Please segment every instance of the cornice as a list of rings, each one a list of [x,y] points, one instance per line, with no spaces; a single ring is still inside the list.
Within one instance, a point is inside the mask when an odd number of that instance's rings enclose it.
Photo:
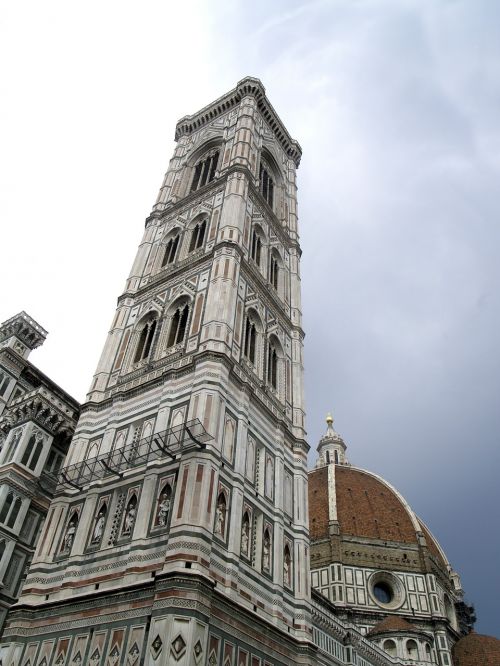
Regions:
[[[302,151],[299,143],[291,137],[283,123],[265,94],[265,89],[259,78],[247,77],[237,83],[235,88],[192,115],[185,116],[178,121],[175,133],[176,142],[183,136],[188,136],[197,131],[239,104],[244,97],[253,96],[256,100],[258,110],[274,133],[279,143],[288,157],[294,161],[296,168],[300,163]]]

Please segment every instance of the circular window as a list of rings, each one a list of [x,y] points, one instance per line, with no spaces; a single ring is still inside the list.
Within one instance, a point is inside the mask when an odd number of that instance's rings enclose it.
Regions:
[[[400,579],[391,573],[386,571],[373,572],[369,579],[369,593],[374,603],[387,609],[397,609],[404,603],[405,595],[404,587]]]
[[[391,587],[386,582],[382,581],[373,585],[373,593],[376,599],[382,604],[389,604],[393,599],[394,595]]]

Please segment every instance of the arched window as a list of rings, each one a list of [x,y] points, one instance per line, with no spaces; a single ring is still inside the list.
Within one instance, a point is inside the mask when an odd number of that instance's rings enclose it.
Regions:
[[[247,315],[245,322],[244,342],[243,347],[243,354],[251,363],[255,365],[256,353],[256,327],[255,323],[251,320],[249,316]]]
[[[14,496],[12,492],[9,492],[6,497],[4,503],[0,512],[0,523],[4,523],[10,510],[14,500]]]
[[[164,267],[165,265],[173,263],[175,260],[177,251],[179,244],[180,236],[178,233],[177,235],[169,239],[165,247],[165,251],[162,262],[161,266]]]
[[[156,319],[152,319],[152,320],[145,322],[141,330],[134,358],[134,364],[148,358],[150,354],[153,341],[156,330],[157,323]]]
[[[270,261],[269,280],[272,286],[277,290],[278,288],[279,270],[279,266],[278,259],[274,251],[271,255]]]
[[[339,457],[338,452],[336,449],[334,452],[335,464],[339,464]]]
[[[261,162],[260,167],[259,179],[260,183],[260,191],[262,195],[271,208],[273,207],[274,193],[274,182],[270,174],[270,170],[265,163]]]
[[[391,656],[396,656],[397,654],[397,650],[396,643],[391,639],[389,639],[384,641],[383,645],[383,649]]]
[[[262,241],[260,235],[256,229],[253,229],[251,243],[251,250],[250,255],[253,261],[260,267],[261,255]]]
[[[329,464],[330,464],[330,452],[327,450],[325,453],[326,459],[326,463]]]
[[[167,349],[182,343],[185,339],[189,314],[189,304],[186,301],[177,307],[172,316],[168,338],[167,345]]]
[[[204,155],[195,166],[193,179],[191,187],[191,192],[195,191],[200,188],[209,183],[215,178],[215,175],[219,158],[219,150],[215,150],[206,155]]]
[[[31,436],[24,452],[20,463],[26,466],[33,471],[35,469],[41,454],[43,448],[44,442],[43,437],[38,433],[36,433]]]
[[[415,640],[411,639],[406,642],[406,647],[408,658],[412,660],[417,660],[419,655],[418,654],[418,646]]]
[[[426,659],[427,661],[431,661],[431,646],[427,643],[425,643],[425,653]]]
[[[0,371],[0,396],[3,396],[10,382],[10,377],[5,373],[1,373]]]
[[[269,341],[268,346],[267,371],[267,379],[268,385],[276,390],[278,386],[278,354],[275,346],[272,341]]]
[[[4,462],[8,462],[14,455],[22,435],[22,429],[19,429],[13,433],[9,433],[9,436],[11,436],[11,440],[9,444],[9,447],[4,458]]]
[[[207,223],[206,219],[203,219],[195,225],[194,229],[193,227],[190,243],[189,250],[190,253],[202,247],[205,239],[205,235],[206,231]]]
[[[20,510],[22,505],[22,500],[18,497],[15,501],[9,516],[6,524],[9,529],[13,527],[17,519]]]

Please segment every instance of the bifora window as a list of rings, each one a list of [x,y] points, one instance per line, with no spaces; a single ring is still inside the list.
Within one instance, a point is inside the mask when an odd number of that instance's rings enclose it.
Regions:
[[[191,187],[191,192],[195,191],[200,188],[209,183],[214,179],[219,157],[219,151],[217,150],[204,156],[196,165],[194,171],[194,175]]]
[[[244,356],[253,364],[255,364],[256,338],[256,327],[254,322],[247,316],[245,322],[245,329],[243,351]]]
[[[0,522],[6,524],[7,527],[12,528],[15,523],[22,505],[22,501],[20,497],[15,497],[13,493],[9,492],[6,497],[0,513]]]
[[[270,260],[270,274],[269,276],[270,282],[275,289],[278,289],[278,279],[279,271],[278,260],[275,254],[273,253]]]
[[[206,230],[207,223],[206,219],[201,220],[203,221],[198,222],[192,231],[191,239],[189,248],[189,252],[193,252],[193,251],[202,247],[204,242]]]
[[[149,357],[157,325],[156,318],[150,321],[145,323],[141,331],[134,359],[134,364]]]
[[[175,261],[175,259],[179,243],[180,235],[176,235],[175,237],[169,239],[165,247],[165,251],[162,262],[162,267]]]
[[[252,233],[251,248],[251,257],[254,262],[260,267],[262,242],[259,234],[255,228]]]
[[[274,193],[274,182],[270,174],[270,171],[265,163],[261,162],[260,167],[259,177],[260,185],[260,191],[262,195],[271,208],[273,207]]]
[[[44,442],[42,437],[38,434],[33,434],[30,438],[28,443],[26,447],[21,460],[21,464],[22,464],[33,470],[35,469],[41,454],[43,448]]]
[[[277,383],[278,361],[278,355],[276,349],[270,341],[268,347],[267,372],[267,379],[268,383],[272,388],[277,389]]]
[[[173,314],[168,338],[167,349],[183,342],[186,334],[186,331],[189,314],[189,304],[185,303],[177,308]]]

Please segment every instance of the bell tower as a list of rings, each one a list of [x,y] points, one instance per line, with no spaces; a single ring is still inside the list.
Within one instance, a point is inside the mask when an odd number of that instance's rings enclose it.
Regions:
[[[308,449],[304,428],[303,374],[296,174],[301,153],[268,100],[260,80],[246,77],[231,91],[192,116],[183,117],[176,126],[176,147],[117,307],[21,597],[9,620],[4,639],[3,664],[175,664],[310,664],[310,605],[306,462]]]

